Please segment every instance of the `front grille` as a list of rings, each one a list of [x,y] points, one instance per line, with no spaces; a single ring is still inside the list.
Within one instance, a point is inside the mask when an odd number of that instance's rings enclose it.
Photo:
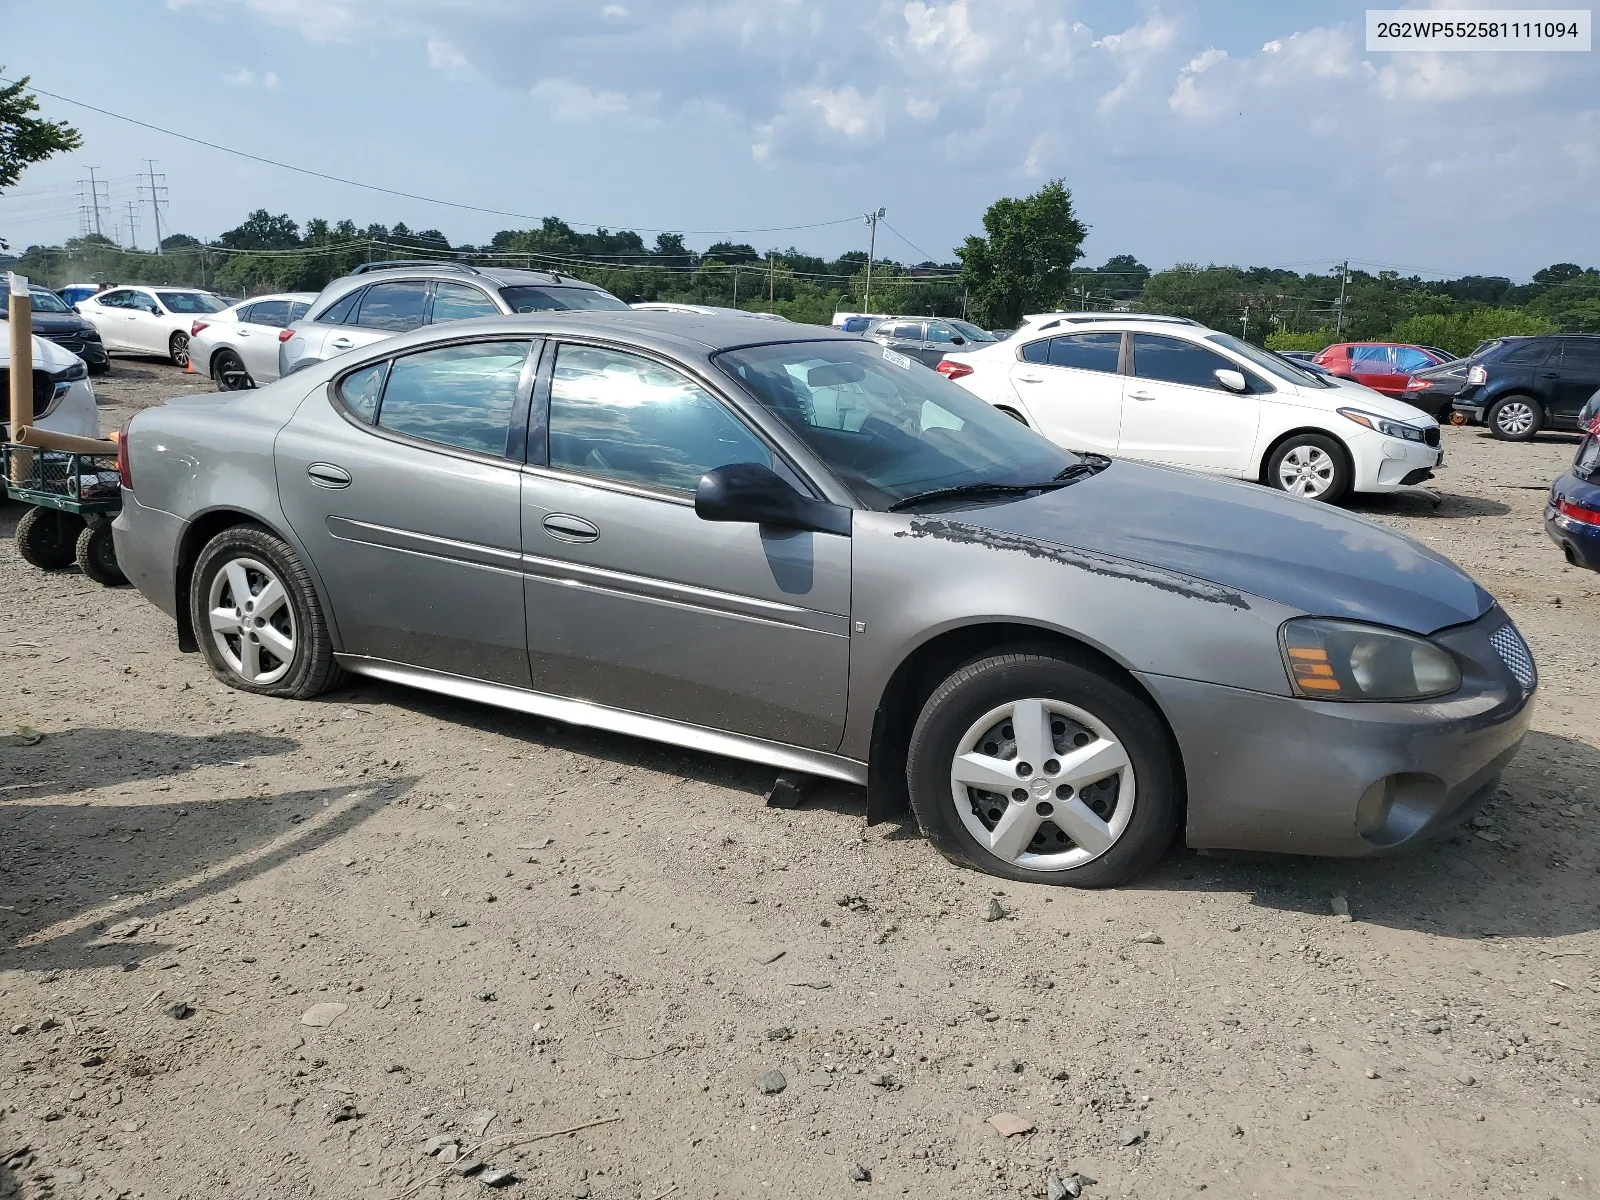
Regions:
[[[37,370],[33,372],[33,415],[37,417],[42,416],[49,408],[55,397],[55,381],[48,372]],[[0,368],[0,397],[9,397],[10,373],[8,368]]]
[[[1438,426],[1432,426],[1424,430],[1424,441],[1429,447],[1437,448],[1440,444],[1440,431]]]
[[[1507,623],[1490,636],[1490,643],[1525,691],[1532,691],[1537,683],[1536,669],[1530,651],[1514,625]]]

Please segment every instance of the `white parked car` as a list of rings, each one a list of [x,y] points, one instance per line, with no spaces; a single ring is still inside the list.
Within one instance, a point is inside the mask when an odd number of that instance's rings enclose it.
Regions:
[[[80,301],[77,306],[79,313],[95,325],[107,350],[166,356],[178,366],[187,366],[190,329],[195,319],[222,311],[229,303],[212,293],[193,288],[126,286],[109,289]]]
[[[87,365],[81,358],[53,342],[35,335],[33,339],[34,399],[32,425],[44,430],[90,438],[99,438],[98,416]],[[0,376],[5,382],[4,394],[9,397],[9,322],[0,320]],[[0,428],[9,432],[9,404],[0,407]]]
[[[317,293],[284,293],[258,296],[192,321],[188,349],[188,371],[209,375],[222,390],[242,390],[269,383],[278,379],[280,337],[291,324],[305,316]]]
[[[1423,483],[1442,460],[1438,422],[1420,410],[1368,389],[1321,377],[1228,334],[1184,321],[1135,317],[1084,320],[1072,314],[1050,315],[1051,319],[1029,318],[1012,338],[971,352],[947,355],[936,370],[1064,447],[1254,480],[1303,497],[1332,502],[1353,492],[1383,492]]]

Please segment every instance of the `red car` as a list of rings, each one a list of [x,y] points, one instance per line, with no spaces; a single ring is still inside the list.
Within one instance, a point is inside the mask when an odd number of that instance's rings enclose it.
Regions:
[[[1316,354],[1311,361],[1337,376],[1348,378],[1388,396],[1405,399],[1406,386],[1415,372],[1450,360],[1443,352],[1412,345],[1375,342],[1333,344]]]

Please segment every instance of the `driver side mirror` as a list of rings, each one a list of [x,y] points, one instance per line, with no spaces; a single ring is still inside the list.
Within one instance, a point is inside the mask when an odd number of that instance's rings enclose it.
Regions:
[[[750,523],[779,528],[806,530],[849,536],[851,529],[851,512],[848,508],[804,496],[769,468],[753,463],[737,463],[716,467],[702,476],[695,494],[695,512],[702,520]]]
[[[1223,368],[1214,371],[1214,376],[1224,389],[1237,393],[1242,393],[1248,391],[1248,383],[1243,373],[1237,370]]]
[[[966,344],[966,339],[962,336],[956,335],[952,337],[952,344],[957,345],[962,345]]]

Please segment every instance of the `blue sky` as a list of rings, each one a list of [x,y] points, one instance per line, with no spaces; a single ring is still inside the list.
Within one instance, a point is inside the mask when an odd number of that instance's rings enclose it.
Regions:
[[[689,244],[703,247],[726,231],[821,224],[816,228],[733,234],[761,248],[795,246],[825,254],[866,247],[860,212],[887,206],[879,252],[908,261],[947,259],[993,199],[1064,177],[1090,230],[1088,260],[1129,252],[1158,268],[1180,260],[1317,268],[1343,257],[1433,274],[1492,273],[1522,278],[1553,260],[1600,264],[1600,74],[1593,54],[1367,54],[1360,6],[1348,3],[1050,0],[119,0],[66,4],[0,0],[6,75],[32,74],[36,86],[194,136],[340,176],[471,205],[613,227],[690,230]],[[532,224],[372,193],[249,162],[46,99],[45,111],[82,129],[85,149],[30,170],[0,205],[0,233],[17,245],[61,240],[79,231],[78,182],[92,165],[112,185],[106,229],[128,242],[126,205],[150,156],[171,190],[163,227],[213,237],[254,209],[442,229],[455,242],[485,241],[497,229]],[[143,245],[152,235],[148,201],[137,208]]]

